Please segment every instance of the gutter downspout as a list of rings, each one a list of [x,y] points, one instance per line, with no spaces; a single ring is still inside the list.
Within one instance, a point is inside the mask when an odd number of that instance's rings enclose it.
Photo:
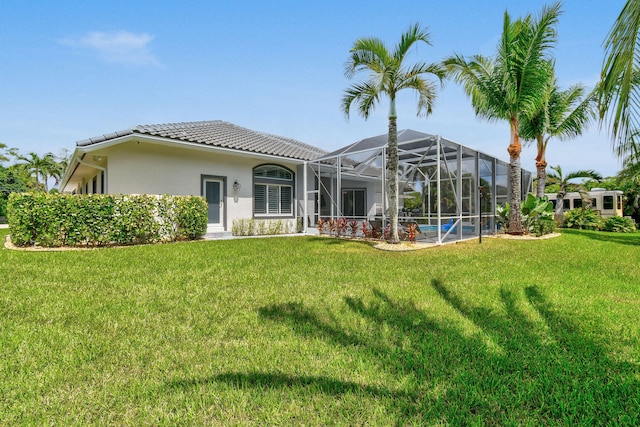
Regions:
[[[308,174],[307,170],[309,162],[305,161],[303,167],[303,204],[302,215],[303,221],[303,228],[302,230],[305,235],[308,231],[308,217],[307,213],[308,209]]]

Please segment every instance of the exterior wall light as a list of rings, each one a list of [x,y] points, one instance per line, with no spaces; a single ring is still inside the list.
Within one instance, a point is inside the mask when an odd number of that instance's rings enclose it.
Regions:
[[[235,193],[239,193],[241,188],[241,185],[236,179],[233,184],[233,190]]]

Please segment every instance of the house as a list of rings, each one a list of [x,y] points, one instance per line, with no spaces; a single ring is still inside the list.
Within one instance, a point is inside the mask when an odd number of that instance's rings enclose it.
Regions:
[[[313,232],[319,219],[346,219],[385,226],[391,209],[399,209],[402,223],[412,222],[420,225],[421,237],[439,243],[477,236],[479,232],[491,234],[497,231],[495,206],[509,200],[508,163],[441,137],[410,130],[398,131],[400,199],[397,207],[389,207],[386,186],[387,134],[367,138],[331,153],[289,138],[258,132],[221,121],[205,121],[140,126],[78,142],[61,187],[62,191],[79,194],[163,194],[204,196],[209,204],[208,234],[231,233],[234,219],[283,219],[294,223],[301,222],[305,231]],[[532,173],[522,170],[522,196],[532,188]]]
[[[251,130],[223,121],[218,120],[151,125],[143,125],[77,142],[72,158],[61,184],[62,192],[79,194],[150,194],[203,195],[209,204],[209,218],[208,233],[230,233],[234,219],[246,218],[263,219],[286,219],[294,221],[304,212],[302,204],[305,192],[304,166],[306,162],[325,154],[323,150],[292,139]]]

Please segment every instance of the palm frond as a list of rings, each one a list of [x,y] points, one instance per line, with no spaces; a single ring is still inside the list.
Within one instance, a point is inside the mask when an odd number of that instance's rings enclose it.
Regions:
[[[347,78],[351,78],[360,71],[369,70],[375,73],[382,73],[390,60],[390,55],[384,43],[379,38],[363,38],[356,40],[350,52],[350,57],[344,65],[344,73]]]
[[[394,51],[394,57],[400,64],[413,45],[420,41],[426,43],[427,45],[431,45],[430,36],[429,32],[421,27],[419,23],[415,23],[410,26],[408,30],[403,33],[399,42]]]
[[[599,115],[602,123],[606,121],[610,129],[613,148],[622,156],[630,151],[636,144],[635,134],[640,127],[640,123],[636,113],[640,106],[637,93],[638,89],[637,79],[638,67],[640,67],[640,43],[639,39],[640,29],[640,2],[633,0],[628,0],[607,36],[604,43],[605,51],[598,96]]]
[[[380,93],[375,86],[368,82],[361,82],[352,85],[346,90],[341,102],[342,110],[348,119],[353,104],[355,104],[359,112],[366,120],[375,108],[377,102],[378,102]]]

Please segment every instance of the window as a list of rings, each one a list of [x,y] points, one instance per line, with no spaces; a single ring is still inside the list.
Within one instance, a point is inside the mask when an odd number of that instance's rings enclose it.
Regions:
[[[622,210],[622,196],[619,195],[616,197],[617,201],[617,208],[618,210]]]
[[[614,206],[613,196],[603,196],[603,209],[606,210],[611,210],[615,207]]]
[[[342,189],[342,204],[343,216],[348,217],[365,217],[366,193],[366,189]]]
[[[591,201],[591,207],[594,209],[598,209],[597,203],[597,199],[596,198],[592,198]]]
[[[287,170],[282,167],[273,165],[266,165],[255,168],[254,173],[254,177],[267,178],[289,181],[293,180],[293,173]]]
[[[571,209],[571,199],[563,199],[563,209]]]
[[[582,199],[574,199],[573,202],[573,207],[576,208],[582,208]]]
[[[293,216],[293,173],[285,168],[275,165],[262,165],[254,169],[254,215],[259,216]]]

